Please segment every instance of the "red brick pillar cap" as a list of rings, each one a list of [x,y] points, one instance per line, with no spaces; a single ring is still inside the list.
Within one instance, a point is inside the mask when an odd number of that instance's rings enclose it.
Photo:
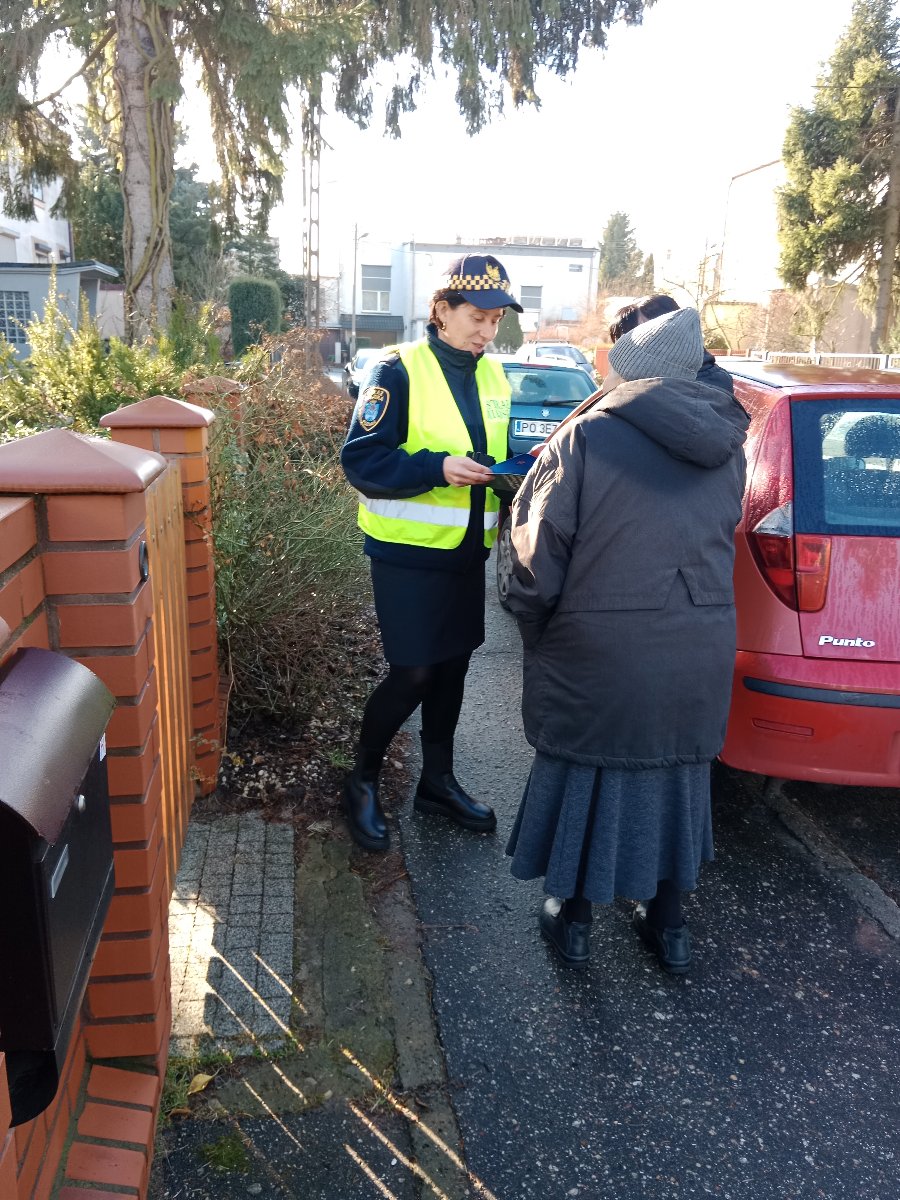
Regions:
[[[157,395],[119,409],[104,416],[99,423],[104,427],[112,429],[133,428],[200,428],[210,426],[216,417],[211,410],[163,395]]]
[[[81,494],[142,492],[167,468],[167,461],[162,455],[97,437],[87,437],[64,429],[53,429],[0,445],[0,493]]]

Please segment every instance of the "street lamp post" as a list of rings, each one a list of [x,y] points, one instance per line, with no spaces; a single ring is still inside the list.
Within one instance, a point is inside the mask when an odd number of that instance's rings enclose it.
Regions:
[[[366,233],[358,234],[358,226],[355,222],[354,228],[352,283],[351,331],[349,352],[351,360],[355,355],[356,351],[357,286],[357,255],[359,242],[369,235]]]

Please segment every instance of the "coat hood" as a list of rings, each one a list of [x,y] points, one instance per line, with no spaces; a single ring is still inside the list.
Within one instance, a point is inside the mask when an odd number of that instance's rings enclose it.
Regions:
[[[695,381],[672,379],[644,379],[620,384],[598,401],[597,409],[623,419],[664,448],[674,458],[707,468],[721,467],[744,443],[749,420],[747,414],[738,402],[724,390]]]

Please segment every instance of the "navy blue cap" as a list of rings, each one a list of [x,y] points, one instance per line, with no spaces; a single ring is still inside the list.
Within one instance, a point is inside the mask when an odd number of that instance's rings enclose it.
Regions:
[[[450,262],[441,286],[446,289],[459,292],[466,301],[481,309],[508,307],[519,313],[525,311],[509,291],[510,283],[505,270],[500,261],[492,256],[467,254]]]

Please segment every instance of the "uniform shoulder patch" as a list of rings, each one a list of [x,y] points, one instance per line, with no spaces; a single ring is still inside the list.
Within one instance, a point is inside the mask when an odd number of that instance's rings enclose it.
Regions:
[[[369,431],[378,425],[386,413],[390,398],[390,392],[382,386],[373,385],[365,388],[359,398],[357,410],[357,419],[364,430]]]

